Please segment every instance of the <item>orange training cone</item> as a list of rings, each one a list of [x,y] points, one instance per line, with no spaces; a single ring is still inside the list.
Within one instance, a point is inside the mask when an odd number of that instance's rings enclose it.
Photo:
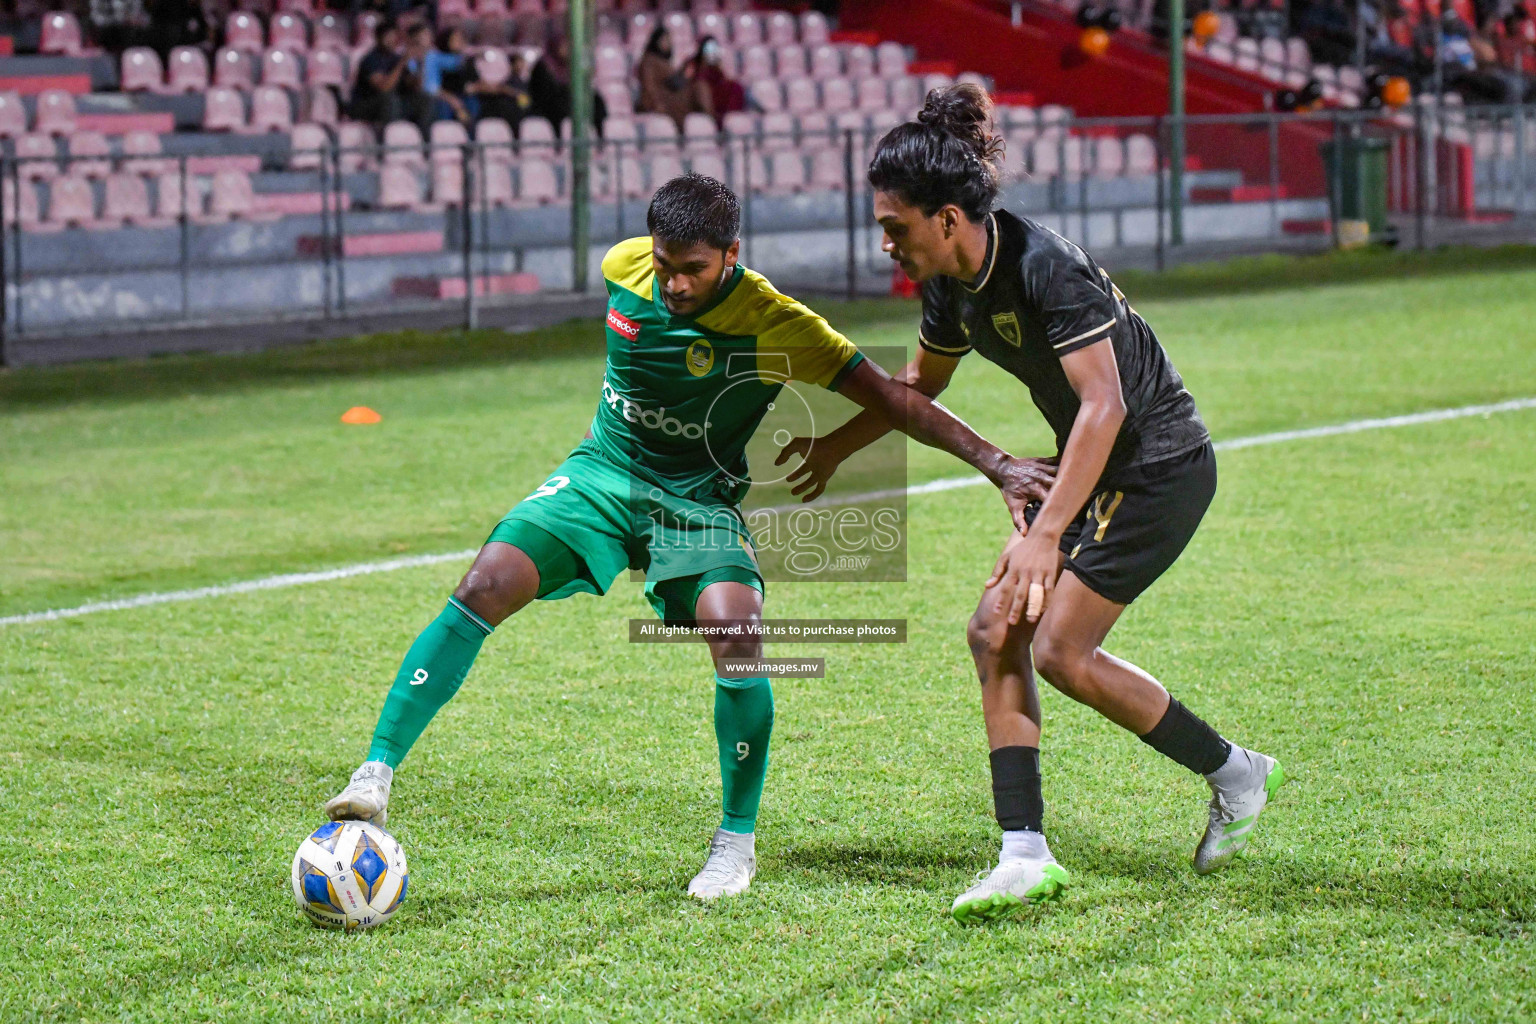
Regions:
[[[358,406],[348,409],[341,417],[341,423],[354,425],[375,424],[381,422],[382,417],[377,411],[365,406]]]

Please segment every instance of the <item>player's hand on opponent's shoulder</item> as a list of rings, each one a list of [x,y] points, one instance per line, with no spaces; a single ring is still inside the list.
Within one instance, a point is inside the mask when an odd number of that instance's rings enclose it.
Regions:
[[[786,476],[786,481],[794,485],[790,494],[801,497],[802,502],[812,501],[823,493],[827,484],[847,455],[836,446],[829,435],[819,438],[804,436],[794,438],[784,446],[775,461],[775,465],[783,465],[791,456],[798,455],[802,460],[801,464]]]
[[[1059,536],[1054,536],[1044,529],[1033,529],[1022,535],[1014,535],[1001,553],[984,588],[995,591],[994,608],[998,614],[1005,614],[1010,625],[1017,625],[1022,619],[1030,624],[1038,623],[1047,605],[1060,570]]]
[[[998,485],[1015,524],[1021,533],[1027,532],[1028,526],[1025,517],[1025,510],[1029,504],[1045,501],[1054,482],[1059,461],[1058,457],[1042,458],[1019,458],[1007,456],[998,469]]]

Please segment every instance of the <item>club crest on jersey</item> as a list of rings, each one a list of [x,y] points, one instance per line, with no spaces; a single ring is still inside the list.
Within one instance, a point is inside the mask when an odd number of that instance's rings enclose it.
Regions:
[[[1020,325],[1016,313],[1012,312],[993,314],[992,323],[997,333],[1010,344],[1016,347],[1020,346],[1022,338]]]
[[[623,315],[613,308],[609,308],[606,319],[607,326],[629,339],[634,341],[638,338],[641,328],[639,324]]]
[[[708,340],[698,339],[688,346],[684,358],[687,369],[694,377],[703,377],[709,372],[713,365],[714,359],[714,351]]]

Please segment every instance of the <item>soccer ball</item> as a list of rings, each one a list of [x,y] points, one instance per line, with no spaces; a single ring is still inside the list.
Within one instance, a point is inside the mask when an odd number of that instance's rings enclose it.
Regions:
[[[315,925],[326,928],[351,930],[372,927],[389,919],[407,896],[408,872],[405,855],[399,843],[380,827],[361,821],[334,821],[324,824],[302,842],[293,860],[291,876],[292,890],[298,906]]]

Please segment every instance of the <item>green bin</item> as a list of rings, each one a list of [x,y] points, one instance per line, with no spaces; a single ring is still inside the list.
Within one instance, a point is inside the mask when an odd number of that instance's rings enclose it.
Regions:
[[[1327,178],[1326,187],[1330,202],[1330,211],[1336,220],[1361,220],[1367,222],[1373,237],[1381,236],[1387,227],[1387,186],[1389,141],[1385,138],[1344,136],[1321,143],[1320,149]],[[1336,167],[1336,149],[1341,149],[1343,154],[1342,166]]]

